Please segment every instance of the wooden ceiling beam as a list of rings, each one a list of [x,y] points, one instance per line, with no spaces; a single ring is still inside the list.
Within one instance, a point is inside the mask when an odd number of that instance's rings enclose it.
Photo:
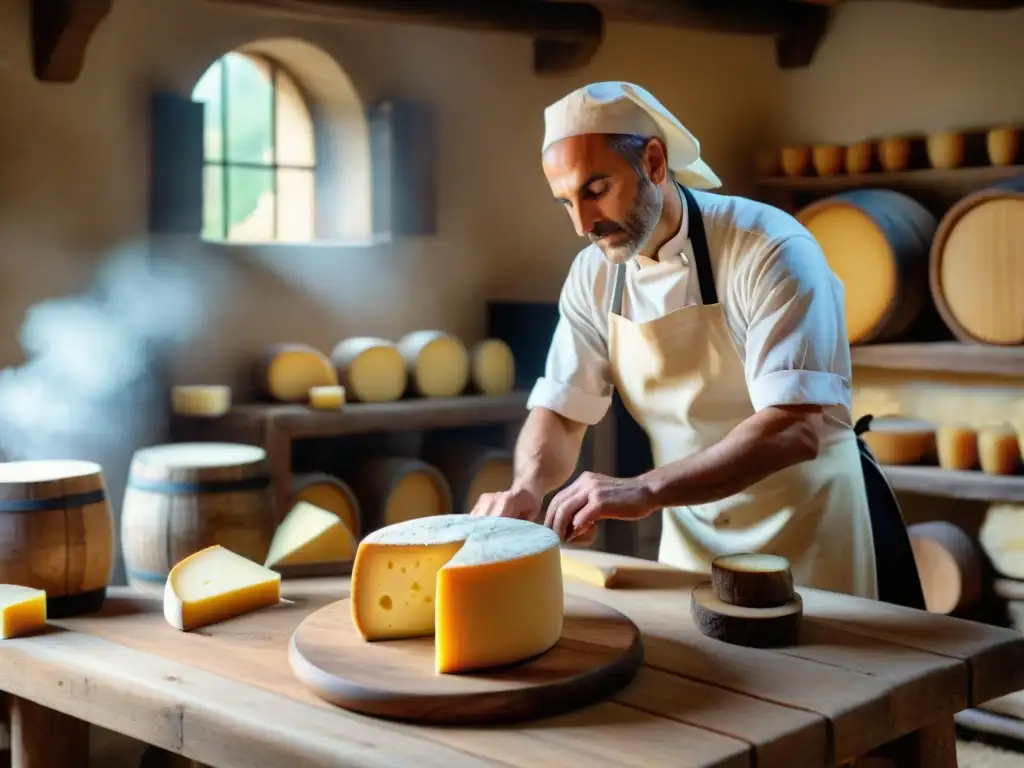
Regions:
[[[39,81],[68,83],[76,81],[83,69],[86,51],[93,34],[112,9],[113,0],[32,0],[31,11],[31,46],[35,76]]]
[[[586,65],[598,50],[603,39],[604,27],[602,12],[594,5],[587,3],[553,3],[540,0],[209,0],[219,3],[324,19],[398,23],[527,35],[534,38],[534,71],[539,74],[558,74]]]

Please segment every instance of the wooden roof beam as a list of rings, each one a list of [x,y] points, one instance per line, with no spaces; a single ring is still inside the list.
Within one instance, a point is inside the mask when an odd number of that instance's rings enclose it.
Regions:
[[[83,68],[86,51],[93,34],[112,9],[113,0],[32,0],[31,13],[31,38],[34,73],[39,81],[68,83],[76,81]]]

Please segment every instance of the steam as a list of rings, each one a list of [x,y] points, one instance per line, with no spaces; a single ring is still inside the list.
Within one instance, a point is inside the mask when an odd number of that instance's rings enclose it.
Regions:
[[[151,255],[146,245],[116,251],[100,268],[86,294],[41,302],[29,309],[18,337],[28,362],[0,370],[0,452],[5,460],[72,458],[95,460],[117,476],[125,472],[135,449],[159,439],[166,427],[168,377],[171,357],[198,334],[208,320],[212,293],[221,276],[210,262],[179,253],[160,257]]]

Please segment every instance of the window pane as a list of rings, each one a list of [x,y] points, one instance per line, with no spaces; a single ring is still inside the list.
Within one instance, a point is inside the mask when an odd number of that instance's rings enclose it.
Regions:
[[[311,117],[304,98],[295,81],[283,71],[278,69],[276,79],[276,114],[275,133],[277,157],[277,164],[311,167],[315,164],[314,133]]]
[[[224,57],[227,81],[227,134],[226,149],[229,162],[269,164],[273,162],[272,87],[270,68],[264,60],[237,53],[229,53]]]
[[[228,166],[227,171],[229,226],[228,239],[234,241],[265,241],[274,239],[274,220],[275,216],[274,193],[274,171],[270,169],[257,169]]]
[[[222,91],[223,59],[215,62],[203,75],[193,90],[192,97],[193,101],[205,103],[204,154],[206,160],[218,161],[223,159],[223,139],[222,128],[223,112]]]
[[[308,242],[314,240],[315,226],[315,178],[313,170],[278,169],[278,232],[277,239],[292,242]]]
[[[213,240],[222,240],[225,234],[224,225],[223,194],[223,169],[219,166],[208,166],[204,169],[203,228],[202,235],[204,239]]]

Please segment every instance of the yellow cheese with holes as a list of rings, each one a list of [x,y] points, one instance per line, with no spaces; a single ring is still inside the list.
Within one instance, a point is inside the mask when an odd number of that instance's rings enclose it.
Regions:
[[[0,584],[0,640],[32,634],[42,629],[47,622],[46,591],[19,585]]]
[[[536,523],[511,518],[477,517],[456,514],[414,519],[376,530],[360,542],[354,566],[351,586],[353,622],[364,639],[370,641],[435,635],[435,668],[438,673],[456,673],[514,663],[544,653],[559,641],[563,624],[563,591],[559,539],[552,530]]]
[[[310,389],[314,387],[338,385],[336,370],[330,360],[318,350],[308,345],[296,343],[271,344],[254,362],[252,374],[254,387],[260,399],[284,402],[301,403],[308,401]]]
[[[355,554],[356,542],[352,533],[337,515],[307,502],[299,502],[290,511],[275,532],[265,564],[268,567],[351,561]]]
[[[483,394],[495,396],[506,394],[513,389],[515,378],[515,364],[514,357],[508,345],[500,339],[492,338],[477,343],[472,349],[470,357],[472,381],[475,389]]]
[[[332,351],[331,358],[339,376],[339,380],[354,400],[361,402],[393,402],[402,397],[407,385],[406,365],[396,345],[388,340],[375,337],[352,337],[339,342]]]
[[[978,440],[976,430],[964,427],[947,425],[940,427],[937,433],[937,447],[938,459],[940,467],[947,470],[964,471],[973,469],[978,463]]]
[[[437,330],[421,330],[407,334],[400,339],[397,346],[406,364],[408,376],[414,392],[425,397],[448,397],[462,394],[469,382],[470,368],[469,354],[464,345],[458,338]]]
[[[178,562],[168,574],[164,594],[164,615],[169,624],[180,630],[188,631],[276,604],[280,601],[281,574],[217,545],[199,551]]]
[[[232,400],[230,387],[221,385],[184,385],[172,387],[172,409],[177,414],[189,416],[213,418],[226,414],[230,409]]]
[[[338,385],[334,386],[319,386],[311,388],[309,394],[309,398],[310,406],[319,410],[336,410],[341,408],[345,403],[345,387]]]

